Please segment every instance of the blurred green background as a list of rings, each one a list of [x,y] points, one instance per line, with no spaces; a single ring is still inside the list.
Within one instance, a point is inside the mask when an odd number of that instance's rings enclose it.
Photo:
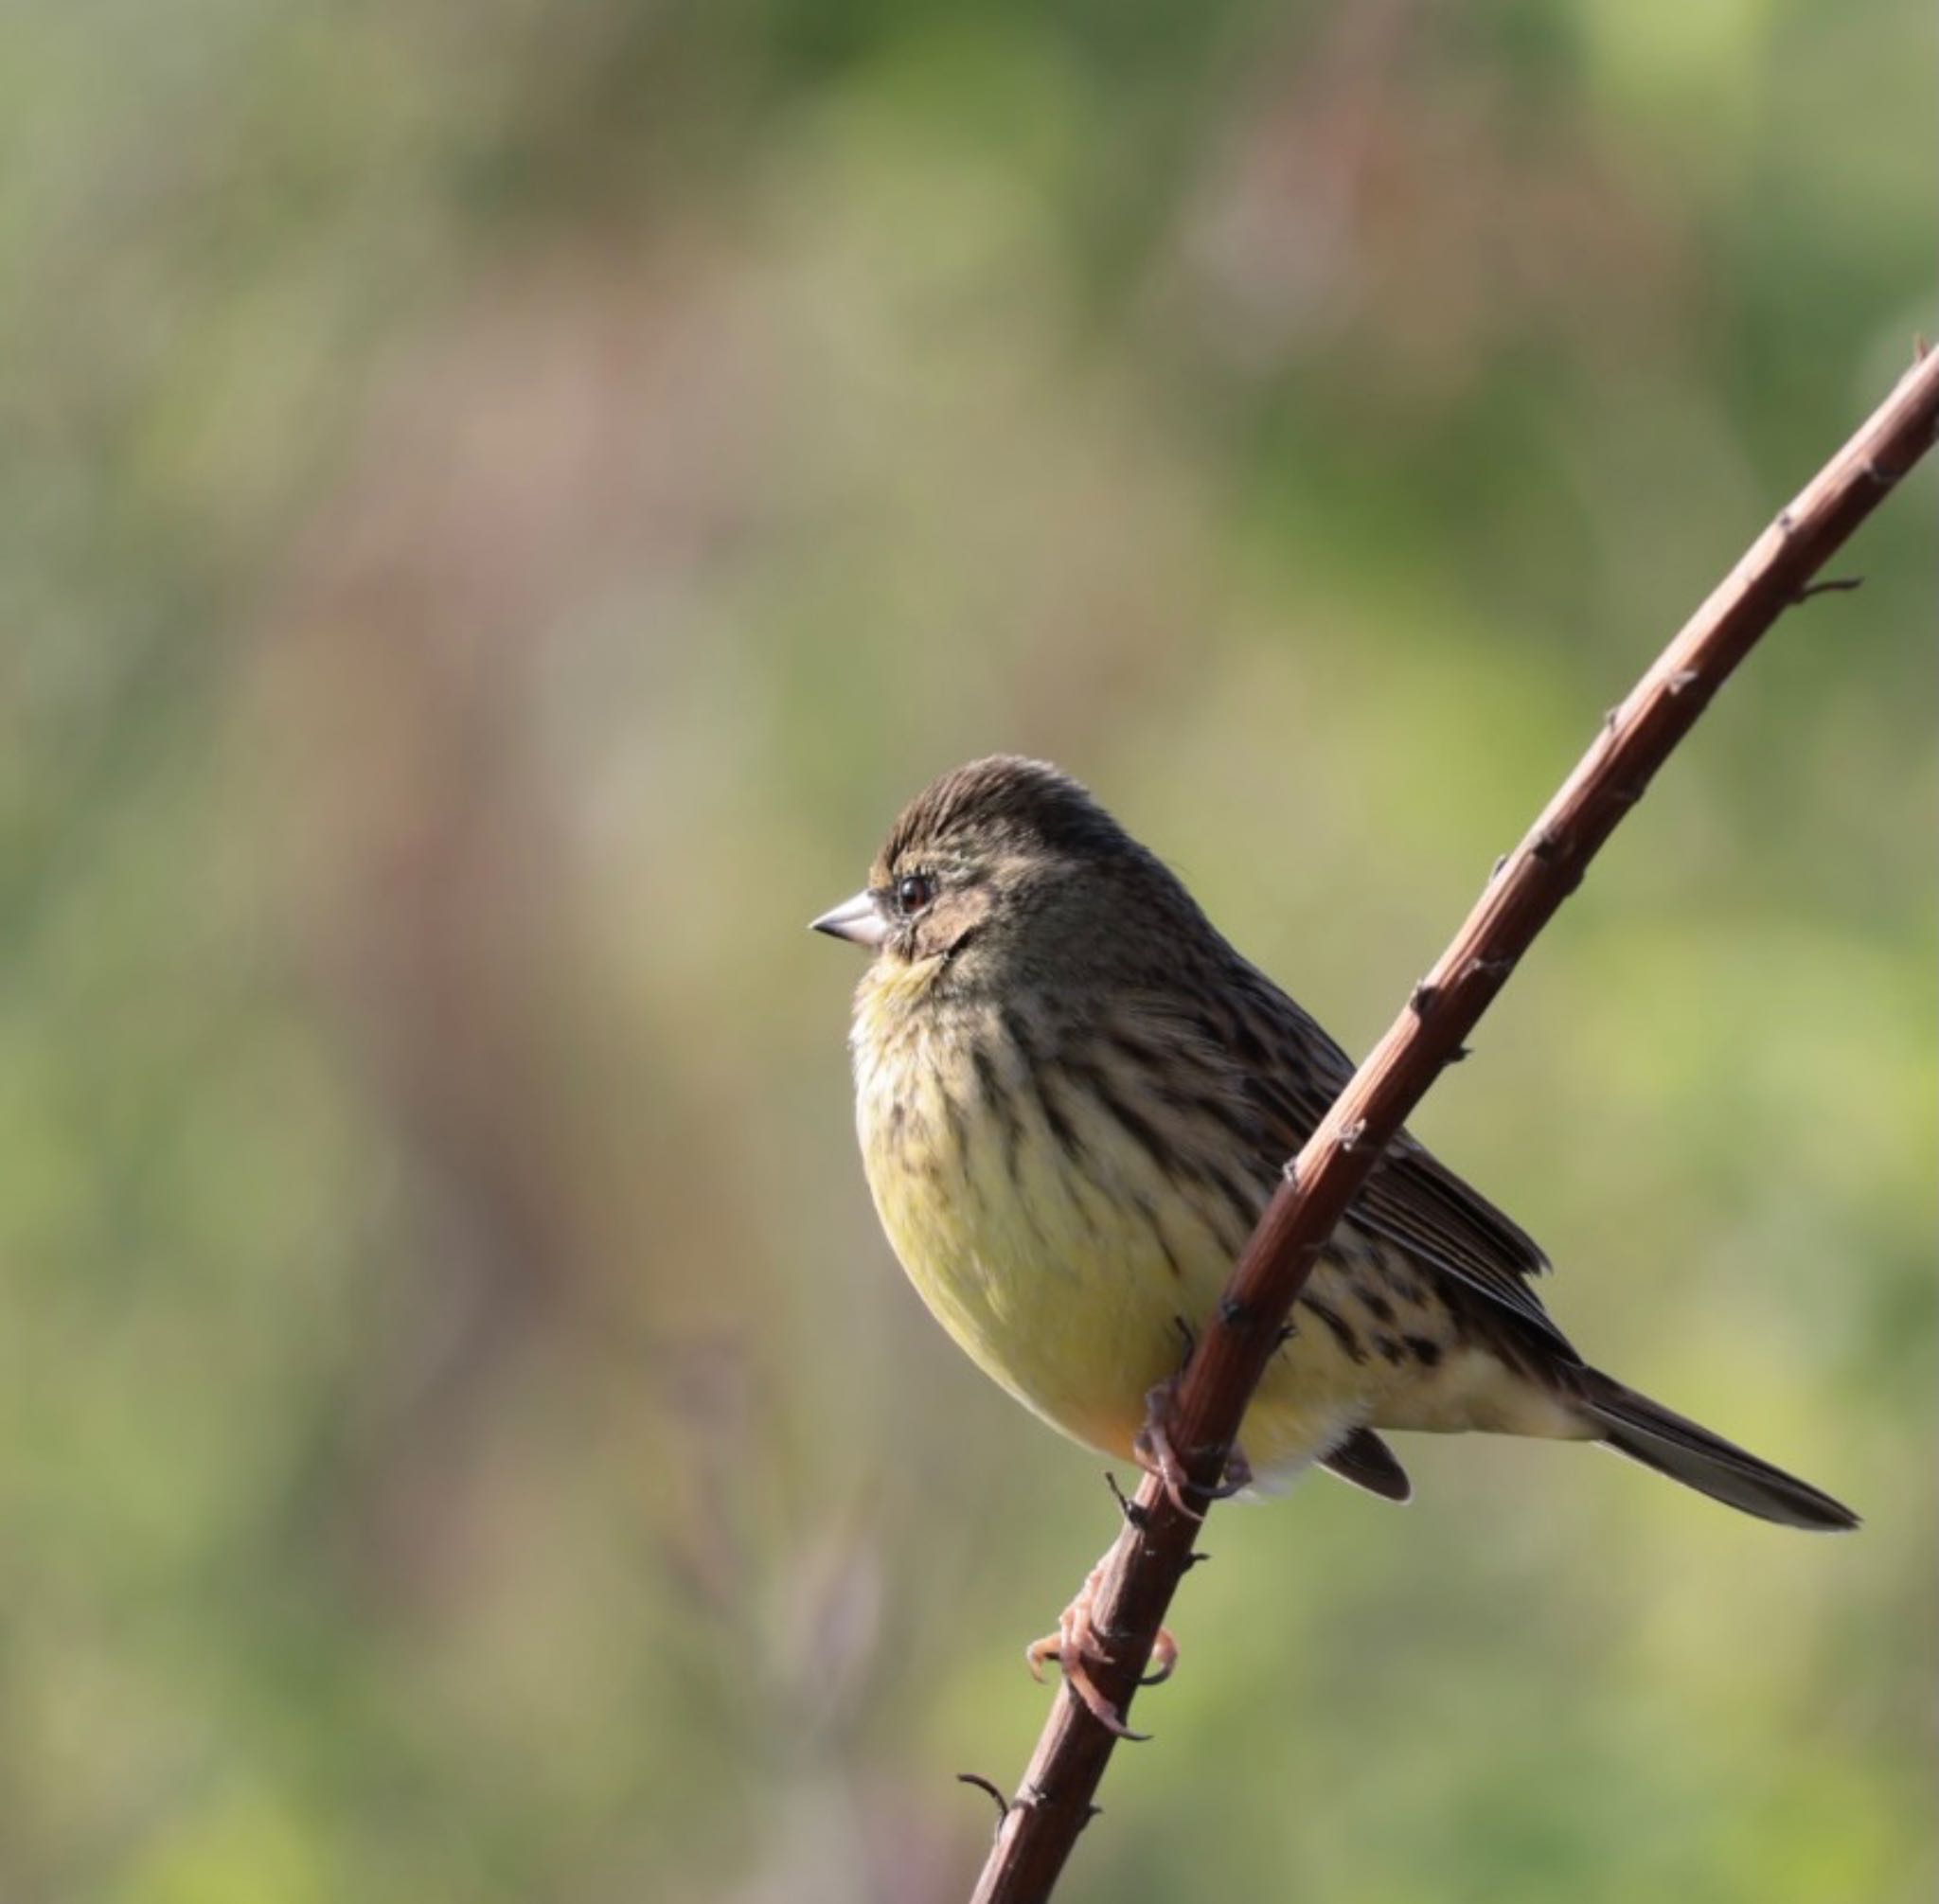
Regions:
[[[878,1236],[853,1151],[843,1038],[856,959],[801,928],[852,889],[897,805],[937,770],[998,747],[1058,758],[1178,865],[1229,934],[1363,1050],[1634,673],[1904,365],[1931,305],[1933,15],[1906,0],[1243,6],[472,0],[15,0],[0,13],[0,1898],[153,1904],[414,1899],[924,1904],[964,1895],[992,1819],[959,1770],[1014,1783],[1046,1704],[1020,1663],[1113,1529],[1097,1466],[1005,1402],[923,1316]],[[1549,1246],[1558,1318],[1598,1361],[1853,1502],[1868,1528],[1839,1541],[1775,1531],[1581,1449],[1412,1440],[1406,1513],[1318,1478],[1270,1509],[1221,1510],[1176,1615],[1184,1671],[1140,1709],[1159,1742],[1120,1755],[1062,1895],[1074,1900],[1914,1900],[1931,1895],[1934,763],[1930,475],[1892,502],[1840,564],[1868,584],[1794,615],[1719,703],[1416,1123]]]

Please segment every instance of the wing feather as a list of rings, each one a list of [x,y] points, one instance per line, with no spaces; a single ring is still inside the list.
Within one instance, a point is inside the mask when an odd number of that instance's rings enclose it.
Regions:
[[[1532,1327],[1550,1346],[1574,1353],[1528,1284],[1551,1266],[1529,1235],[1403,1130],[1350,1207],[1351,1220]],[[1324,1029],[1262,973],[1248,965],[1236,989],[1244,1005],[1234,1014],[1225,1042],[1244,1071],[1248,1094],[1260,1115],[1265,1142],[1258,1164],[1275,1174],[1307,1139],[1355,1069],[1347,1056]]]

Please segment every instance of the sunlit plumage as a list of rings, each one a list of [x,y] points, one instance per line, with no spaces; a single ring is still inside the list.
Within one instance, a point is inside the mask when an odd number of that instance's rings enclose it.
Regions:
[[[1307,1015],[1219,936],[1178,881],[1071,780],[1046,764],[1005,757],[974,762],[927,788],[898,820],[862,895],[815,924],[872,948],[852,1030],[858,1125],[868,1182],[888,1239],[925,1302],[964,1349],[1011,1395],[1076,1440],[1112,1456],[1131,1457],[1149,1390],[1178,1367],[1182,1326],[1206,1314],[1281,1171],[1352,1070],[1343,1053]],[[1318,1460],[1374,1491],[1404,1499],[1406,1477],[1376,1430],[1480,1431],[1603,1442],[1716,1498],[1772,1521],[1819,1529],[1855,1524],[1841,1504],[1586,1366],[1547,1315],[1529,1284],[1547,1265],[1533,1241],[1410,1138],[1384,1159],[1316,1266],[1239,1437],[1254,1472],[1270,1485]]]

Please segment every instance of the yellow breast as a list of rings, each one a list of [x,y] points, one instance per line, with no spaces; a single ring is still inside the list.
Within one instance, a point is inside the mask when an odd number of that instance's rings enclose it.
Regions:
[[[923,1300],[961,1346],[1006,1391],[1078,1442],[1128,1458],[1149,1388],[1179,1366],[1183,1325],[1204,1317],[1215,1300],[1248,1225],[1174,1180],[1075,1073],[1047,1060],[995,1006],[945,1005],[934,993],[934,970],[881,963],[863,985],[853,1038],[859,1131],[871,1193],[892,1246]],[[1248,1452],[1260,1467],[1301,1460],[1366,1415],[1366,1375],[1320,1333],[1280,1361],[1247,1422]]]

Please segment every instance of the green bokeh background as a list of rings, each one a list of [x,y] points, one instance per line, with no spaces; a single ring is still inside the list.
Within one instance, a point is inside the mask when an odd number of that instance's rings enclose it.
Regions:
[[[1662,640],[1898,372],[1932,310],[1934,16],[1907,0],[978,6],[795,0],[557,7],[527,0],[15,0],[0,22],[0,1898],[172,1904],[414,1899],[919,1904],[964,1895],[991,1819],[957,1771],[1014,1781],[1045,1705],[1018,1661],[1112,1531],[1098,1470],[983,1384],[917,1308],[878,1236],[853,1153],[842,1039],[854,960],[800,927],[854,885],[896,805],[940,768],[1001,746],[1058,758],[1180,868],[1231,935],[1363,1050],[1590,734]],[[1118,1757],[1068,1899],[1296,1898],[1316,1904],[1913,1901],[1932,1894],[1933,482],[1922,475],[1848,552],[1867,586],[1792,616],[1724,698],[1532,958],[1416,1126],[1547,1243],[1559,1319],[1599,1361],[1854,1502],[1868,1527],[1836,1541],[1770,1530],[1582,1449],[1414,1440],[1406,1513],[1317,1478],[1271,1509],[1221,1510],[1177,1612],[1183,1675],[1140,1708],[1159,1741]]]

